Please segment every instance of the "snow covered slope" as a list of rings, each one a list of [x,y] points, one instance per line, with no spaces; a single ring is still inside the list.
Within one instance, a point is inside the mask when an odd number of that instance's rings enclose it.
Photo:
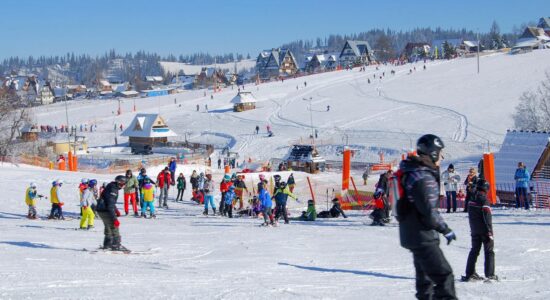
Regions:
[[[320,220],[314,223],[295,222],[275,228],[260,228],[258,219],[240,218],[201,217],[201,208],[187,201],[183,204],[169,203],[171,209],[158,211],[158,219],[137,219],[133,217],[121,217],[122,243],[131,249],[145,252],[138,255],[132,255],[84,252],[82,248],[95,249],[103,240],[103,227],[101,221],[96,219],[96,228],[90,231],[77,231],[78,220],[65,221],[31,220],[25,219],[24,190],[31,180],[37,183],[39,193],[47,192],[51,180],[60,177],[65,183],[62,189],[67,216],[78,217],[76,186],[82,176],[95,177],[102,181],[111,177],[1,165],[0,170],[0,184],[4,198],[0,215],[0,267],[0,299],[38,298],[43,299],[312,299],[412,299],[414,294],[414,271],[411,254],[399,246],[398,229],[394,223],[384,228],[367,226],[370,220],[362,213],[351,213],[348,219]],[[496,272],[503,279],[499,284],[455,283],[459,299],[548,299],[550,295],[547,283],[550,279],[549,264],[550,239],[549,212],[499,211],[494,212],[496,256]],[[449,246],[441,246],[454,271],[455,279],[463,274],[470,243],[468,223],[465,213],[444,216],[459,238]],[[45,216],[49,210],[48,202],[41,201],[38,206],[39,215]],[[478,272],[482,273],[482,256],[478,263]],[[318,211],[325,205],[318,205]]]
[[[298,141],[307,142],[313,126],[319,133],[316,143],[326,145],[327,157],[337,157],[336,147],[346,142],[363,147],[374,147],[363,159],[377,157],[377,146],[397,155],[410,147],[421,134],[431,132],[442,136],[448,147],[447,158],[453,161],[477,158],[486,148],[487,141],[497,145],[501,143],[506,129],[513,126],[512,114],[522,91],[536,88],[543,78],[544,72],[550,70],[550,51],[543,50],[521,55],[495,54],[481,58],[481,74],[476,74],[476,60],[472,58],[443,61],[428,62],[424,71],[422,62],[398,67],[380,66],[378,71],[374,66],[367,67],[366,72],[353,71],[338,71],[258,85],[247,84],[244,91],[251,91],[258,100],[257,109],[239,113],[232,112],[230,101],[237,92],[237,88],[228,88],[211,96],[211,91],[189,91],[174,95],[132,100],[122,100],[122,116],[114,115],[118,107],[118,101],[78,101],[69,103],[69,123],[95,122],[99,127],[99,133],[88,134],[92,145],[109,145],[114,143],[113,123],[129,125],[134,115],[132,111],[135,102],[138,112],[146,113],[159,112],[182,140],[186,133],[193,139],[229,146],[240,152],[243,158],[265,159],[284,156],[289,145]],[[35,119],[40,124],[61,124],[65,119],[65,109],[63,103],[35,108]],[[275,137],[267,138],[265,129],[268,123],[275,133]],[[260,125],[261,135],[253,135],[255,125]],[[198,104],[201,111],[195,111]],[[392,69],[396,75],[389,74]],[[120,137],[119,142],[126,140]]]

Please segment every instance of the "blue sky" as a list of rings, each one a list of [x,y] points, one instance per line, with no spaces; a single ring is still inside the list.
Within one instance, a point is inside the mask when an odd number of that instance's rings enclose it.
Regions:
[[[439,1],[405,0],[368,1],[364,0],[331,1],[289,0],[266,0],[260,1],[246,0],[220,1],[204,0],[200,1],[138,0],[1,0],[0,5],[0,25],[1,31],[0,60],[9,56],[48,55],[60,55],[70,52],[98,55],[112,48],[120,52],[143,50],[154,51],[163,55],[171,53],[176,55],[203,52],[218,54],[233,52],[255,55],[259,50],[274,47],[286,42],[298,39],[312,39],[334,33],[344,34],[365,31],[376,27],[400,30],[429,26],[434,27],[479,29],[486,32],[494,19],[498,22],[502,31],[510,31],[514,25],[537,20],[543,15],[550,16],[550,0],[509,1],[483,0]]]

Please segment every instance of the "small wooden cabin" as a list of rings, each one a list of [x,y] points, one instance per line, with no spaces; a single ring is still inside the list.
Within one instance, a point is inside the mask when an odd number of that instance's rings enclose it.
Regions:
[[[134,154],[148,154],[152,153],[153,146],[156,144],[166,144],[168,141],[168,137],[177,136],[166,124],[163,118],[156,114],[145,114],[141,113],[136,115],[131,123],[120,136],[129,136],[129,144]]]
[[[233,105],[233,111],[236,112],[240,112],[248,110],[251,110],[256,108],[256,100],[252,94],[251,92],[240,92],[230,101]]]

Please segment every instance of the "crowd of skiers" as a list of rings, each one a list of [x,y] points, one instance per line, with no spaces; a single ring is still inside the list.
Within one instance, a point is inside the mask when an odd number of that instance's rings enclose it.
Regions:
[[[443,185],[447,194],[448,210],[456,211],[456,191],[460,176],[456,173],[452,164],[441,174],[439,170],[443,157],[444,144],[438,136],[424,135],[417,142],[417,155],[410,156],[402,162],[396,172],[389,171],[381,174],[374,193],[375,207],[372,216],[374,225],[380,225],[390,221],[390,180],[394,186],[395,215],[398,222],[401,246],[412,252],[416,275],[417,299],[456,299],[452,268],[445,258],[439,246],[439,234],[443,235],[449,245],[457,237],[438,211],[440,190]],[[225,175],[217,190],[211,174],[193,171],[189,180],[192,190],[192,200],[204,205],[204,215],[208,215],[210,207],[213,213],[232,218],[234,214],[253,216],[263,219],[262,226],[276,226],[281,217],[287,225],[290,220],[314,221],[318,218],[328,218],[347,217],[340,205],[338,199],[334,199],[332,209],[317,213],[313,200],[308,201],[307,209],[299,217],[289,218],[287,203],[289,197],[300,202],[293,192],[295,184],[293,173],[284,182],[280,175],[274,175],[273,196],[268,181],[262,173],[256,186],[247,188],[243,175]],[[124,189],[124,213],[128,216],[131,205],[135,216],[145,217],[148,210],[151,218],[155,218],[155,208],[153,204],[157,191],[159,192],[158,207],[167,208],[167,201],[170,185],[177,185],[178,193],[174,201],[183,201],[183,195],[187,185],[185,177],[181,172],[176,179],[176,163],[174,158],[157,176],[155,181],[148,176],[145,169],[141,169],[137,177],[130,170],[99,188],[97,179],[83,180],[79,188],[81,199],[81,229],[93,228],[95,215],[99,215],[105,227],[104,249],[122,250],[118,218],[121,214],[116,207],[119,190]],[[461,281],[484,280],[499,280],[495,274],[494,235],[491,217],[491,210],[487,196],[489,188],[487,181],[472,168],[465,179],[466,193],[465,197],[471,233],[471,248],[467,260],[466,271]],[[51,213],[50,218],[63,218],[63,200],[59,192],[63,182],[55,179],[50,190]],[[517,183],[518,208],[526,195],[529,185],[529,174],[523,163],[519,163],[515,176]],[[35,183],[31,183],[26,192],[25,201],[29,208],[27,217],[36,218],[35,198],[47,198],[37,192]],[[485,254],[484,278],[476,272],[475,265],[482,246]],[[219,211],[217,213],[214,195],[220,193]],[[246,208],[244,201],[245,195],[252,196]],[[138,213],[138,202],[142,212]]]

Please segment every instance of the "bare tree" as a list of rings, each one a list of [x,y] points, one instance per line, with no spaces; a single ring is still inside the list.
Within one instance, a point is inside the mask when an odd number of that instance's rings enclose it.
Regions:
[[[7,96],[7,97],[0,98],[0,157],[4,157],[11,154],[12,147],[19,133],[20,129],[28,120],[28,115],[27,108],[18,106],[19,101],[15,98]]]
[[[536,91],[528,91],[523,93],[519,100],[520,100],[519,104],[516,106],[516,110],[513,116],[516,128],[522,130],[550,131],[550,72],[546,72],[546,77]]]

